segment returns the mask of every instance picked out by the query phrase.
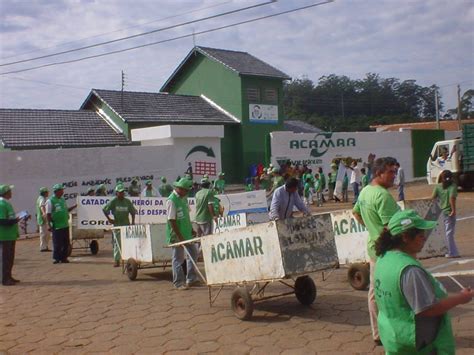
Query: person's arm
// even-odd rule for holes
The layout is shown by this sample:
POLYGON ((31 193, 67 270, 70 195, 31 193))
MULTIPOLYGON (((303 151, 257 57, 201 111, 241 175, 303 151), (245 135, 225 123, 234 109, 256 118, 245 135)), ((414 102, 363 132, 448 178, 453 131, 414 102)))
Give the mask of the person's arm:
POLYGON ((451 214, 450 212, 449 216, 455 216, 456 214, 456 197, 454 196, 450 196, 449 203, 450 201, 451 210, 451 214))
POLYGON ((135 217, 137 213, 137 211, 134 206, 132 201, 130 199, 129 201, 129 212, 131 216, 131 224, 134 225, 135 223, 135 217))
MULTIPOLYGON (((293 192, 295 193, 292 193, 294 200, 295 205, 298 209, 298 210, 302 212, 306 215, 310 215, 311 214, 309 210, 299 195, 298 192, 293 192)), ((291 198, 291 197, 292 196, 288 197, 291 198)))
POLYGON ((114 199, 110 200, 103 209, 103 212, 109 223, 113 225, 115 221, 110 216, 110 211, 113 209, 114 199))
POLYGON ((171 228, 176 235, 177 236, 178 242, 184 241, 184 240, 183 236, 182 236, 178 226, 176 222, 176 220, 172 219, 168 219, 168 223, 170 224, 171 228))
POLYGON ((270 207, 270 211, 269 214, 270 220, 278 220, 279 218, 279 210, 281 202, 281 195, 279 192, 282 190, 277 190, 273 195, 270 207))
POLYGON ((355 213, 353 209, 352 213, 354 217, 358 222, 359 223, 364 226, 365 226, 365 224, 360 214, 361 213, 356 212, 355 213))
POLYGON ((49 199, 46 203, 46 213, 49 229, 51 232, 53 224, 52 217, 52 204, 50 200, 49 199))
POLYGON ((419 316, 428 317, 433 317, 440 316, 446 313, 451 309, 461 304, 464 304, 470 302, 474 296, 474 291, 469 288, 465 288, 457 294, 443 299, 431 307, 418 314, 419 316))
POLYGON ((77 204, 73 205, 73 206, 68 208, 68 212, 70 212, 75 209, 77 208, 77 204))

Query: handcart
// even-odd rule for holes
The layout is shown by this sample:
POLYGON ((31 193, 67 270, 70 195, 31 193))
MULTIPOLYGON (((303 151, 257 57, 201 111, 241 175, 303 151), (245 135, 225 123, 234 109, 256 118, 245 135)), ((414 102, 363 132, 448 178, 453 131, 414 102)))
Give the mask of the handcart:
MULTIPOLYGON (((330 212, 334 231, 340 265, 348 265, 348 271, 347 275, 350 285, 357 290, 366 290, 370 282, 370 278, 369 257, 367 253, 367 246, 368 232, 366 228, 355 220, 352 214, 352 210, 343 210, 330 212)), ((426 232, 429 236, 422 251, 418 256, 421 259, 443 256, 447 251, 444 235, 444 231, 441 210, 437 202, 430 199, 419 199, 417 200, 409 200, 398 203, 402 209, 412 209, 428 220, 437 220, 438 224, 434 229, 426 232)))
POLYGON ((165 232, 166 224, 146 224, 142 225, 133 225, 117 227, 112 228, 114 234, 113 238, 119 237, 121 241, 121 248, 120 252, 123 266, 122 271, 132 281, 136 280, 139 269, 163 268, 163 270, 171 264, 172 251, 168 246, 166 242, 166 234, 165 232))
POLYGON ((474 264, 474 259, 458 259, 460 260, 455 260, 439 265, 429 268, 428 269, 434 277, 439 278, 449 278, 453 282, 461 289, 468 288, 472 288, 474 285, 474 283, 472 283, 474 275, 474 270, 471 265, 471 269, 459 269, 460 266, 463 267, 468 264, 474 264), (469 280, 470 284, 469 285, 463 284, 457 280, 462 277, 468 277, 471 279, 469 280), (452 270, 441 272, 437 270, 446 269, 448 268, 452 270), (456 280, 455 276, 458 278, 456 280))
MULTIPOLYGON (((231 297, 231 307, 236 317, 242 320, 249 320, 252 316, 254 303, 265 300, 286 295, 295 294, 298 301, 304 305, 309 305, 313 303, 317 293, 316 286, 313 280, 308 274, 333 267, 338 261, 335 242, 332 230, 330 215, 325 215, 296 218, 253 225, 236 230, 222 233, 218 235, 211 235, 200 238, 204 259, 206 277, 196 268, 198 273, 208 286, 209 294, 209 302, 211 307, 224 287, 230 285, 235 287, 231 297), (291 291, 275 295, 264 296, 266 289, 272 282, 278 282, 288 287, 291 291), (216 295, 212 292, 217 288, 216 295)), ((172 246, 184 245, 196 240, 178 243, 172 246)))
POLYGON ((99 251, 99 245, 98 240, 104 238, 104 230, 100 229, 101 230, 79 229, 77 227, 77 214, 69 214, 69 236, 70 242, 68 248, 68 256, 71 255, 73 250, 90 250, 92 255, 96 255, 99 251))

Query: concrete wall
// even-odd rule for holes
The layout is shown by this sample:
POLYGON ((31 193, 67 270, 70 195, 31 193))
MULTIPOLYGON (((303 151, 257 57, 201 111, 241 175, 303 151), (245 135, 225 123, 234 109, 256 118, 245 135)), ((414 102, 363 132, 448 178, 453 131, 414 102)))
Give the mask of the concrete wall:
MULTIPOLYGON (((75 197, 79 194, 84 194, 90 186, 95 186, 101 183, 105 183, 111 193, 117 182, 123 180, 127 187, 132 177, 139 176, 143 188, 145 180, 152 179, 158 187, 160 176, 166 176, 169 181, 174 181, 178 175, 182 176, 190 161, 194 169, 197 162, 205 162, 215 165, 215 172, 221 171, 220 138, 203 138, 199 139, 181 138, 175 138, 175 145, 169 146, 119 147, 18 151, 10 151, 0 152, 0 183, 15 184, 12 202, 16 211, 27 209, 33 216, 35 212, 34 206, 40 186, 50 187, 56 183, 66 183, 65 197, 70 205, 74 204, 75 197), (192 149, 200 145, 211 147, 215 156, 211 157, 200 151, 189 154, 192 149)), ((31 233, 35 228, 35 222, 31 221, 28 229, 31 233)), ((201 177, 196 175, 195 180, 201 177)))

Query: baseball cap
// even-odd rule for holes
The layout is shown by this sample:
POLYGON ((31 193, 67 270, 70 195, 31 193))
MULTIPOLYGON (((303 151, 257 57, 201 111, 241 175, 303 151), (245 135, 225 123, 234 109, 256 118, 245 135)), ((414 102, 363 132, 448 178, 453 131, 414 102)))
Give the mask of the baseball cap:
POLYGON ((59 190, 63 190, 64 188, 63 184, 58 184, 60 183, 53 185, 53 192, 55 192, 59 190))
POLYGON ((49 191, 47 187, 42 187, 39 189, 39 193, 44 193, 49 191))
POLYGON ((219 175, 220 176, 225 176, 225 173, 224 172, 220 172, 219 175))
POLYGON ((118 184, 117 186, 116 184, 115 191, 118 192, 124 192, 125 190, 125 188, 123 184, 118 184))
POLYGON ((191 188, 193 184, 192 180, 191 180, 187 178, 181 178, 180 180, 174 183, 174 187, 182 188, 187 190, 191 189, 191 188))
POLYGON ((278 173, 279 171, 279 169, 277 168, 273 168, 272 172, 274 173, 278 173))
POLYGON ((147 180, 145 184, 148 185, 152 185, 152 181, 151 180, 147 180))
POLYGON ((162 176, 161 179, 162 182, 165 183, 166 183, 167 180, 166 177, 162 176))
POLYGON ((437 226, 437 221, 430 221, 426 220, 419 216, 417 212, 411 209, 407 209, 396 212, 391 218, 388 224, 388 228, 391 234, 395 236, 412 228, 415 228, 424 230, 428 229, 432 229, 437 226))
POLYGON ((14 188, 14 185, 13 185, 3 184, 5 185, 0 185, 0 195, 3 195, 10 191, 14 188))

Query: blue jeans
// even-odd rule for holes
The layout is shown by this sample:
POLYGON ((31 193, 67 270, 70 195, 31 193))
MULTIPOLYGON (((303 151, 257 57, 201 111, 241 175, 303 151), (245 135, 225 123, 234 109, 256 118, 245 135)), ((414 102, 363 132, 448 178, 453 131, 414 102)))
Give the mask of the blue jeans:
MULTIPOLYGON (((173 284, 176 288, 182 286, 186 283, 191 283, 197 280, 196 273, 194 266, 185 253, 183 246, 177 247, 172 247, 172 264, 173 284), (186 257, 186 263, 187 273, 186 277, 185 277, 182 265, 185 259, 186 257)), ((195 263, 197 259, 197 252, 196 245, 192 244, 189 244, 185 246, 193 259, 195 263)))
POLYGON ((356 203, 359 195, 359 183, 355 182, 351 184, 353 189, 354 195, 354 199, 353 203, 356 203))
POLYGON ((398 185, 398 201, 403 201, 405 200, 404 191, 404 185, 398 185))
POLYGON ((455 229, 456 220, 456 216, 452 216, 444 215, 444 220, 446 235, 446 241, 448 249, 448 253, 447 256, 459 256, 459 253, 454 239, 455 229))

